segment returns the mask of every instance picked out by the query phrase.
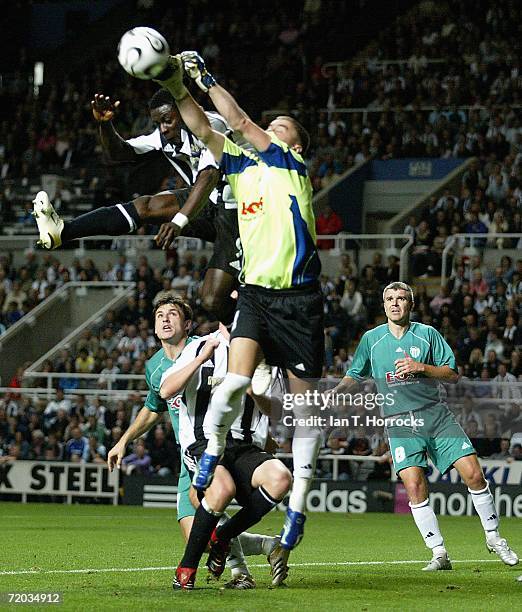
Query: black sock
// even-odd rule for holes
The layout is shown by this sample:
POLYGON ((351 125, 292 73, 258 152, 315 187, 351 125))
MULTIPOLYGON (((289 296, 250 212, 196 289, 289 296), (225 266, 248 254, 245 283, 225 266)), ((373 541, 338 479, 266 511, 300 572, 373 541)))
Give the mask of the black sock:
POLYGON ((205 502, 203 501, 199 506, 195 514, 193 523, 183 557, 180 563, 180 567, 197 568, 206 548, 213 530, 217 524, 220 517, 210 513, 204 508, 205 502))
POLYGON ((101 235, 117 236, 127 234, 141 226, 141 221, 133 201, 123 204, 119 204, 115 206, 99 208, 84 214, 76 218, 69 222, 65 222, 61 237, 62 243, 79 238, 101 235))
POLYGON ((244 507, 225 523, 218 528, 216 533, 219 538, 225 540, 229 540, 237 536, 247 530, 248 528, 257 523, 271 510, 277 505, 278 501, 273 499, 261 486, 251 494, 248 505, 244 507))

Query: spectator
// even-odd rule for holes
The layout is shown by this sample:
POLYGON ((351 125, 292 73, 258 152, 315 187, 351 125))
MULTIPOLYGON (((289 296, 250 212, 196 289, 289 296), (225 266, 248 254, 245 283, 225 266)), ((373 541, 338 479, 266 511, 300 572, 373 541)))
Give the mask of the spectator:
POLYGON ((501 438, 500 443, 500 450, 491 454, 490 459, 495 460, 502 460, 504 461, 512 459, 512 456, 510 452, 510 440, 507 438, 501 438))
POLYGON ((146 449, 145 443, 143 439, 138 439, 134 445, 134 452, 126 457, 122 461, 122 470, 128 475, 133 473, 146 475, 152 473, 151 462, 151 458, 146 449))
MULTIPOLYGON (((325 206, 324 208, 318 216, 316 220, 316 230, 318 235, 335 235, 342 231, 343 225, 341 218, 330 206, 325 206)), ((320 249, 332 249, 334 246, 334 240, 317 240, 317 247, 320 249)))
POLYGON ((166 439, 165 433, 161 426, 157 426, 153 431, 153 437, 149 447, 151 466, 154 473, 159 476, 166 476, 176 472, 177 458, 177 451, 172 441, 166 439))
POLYGON ((75 362, 75 371, 79 373, 91 373, 94 368, 94 358, 88 352, 87 348, 83 348, 79 350, 79 354, 75 362))
POLYGON ((76 426, 71 429, 71 437, 67 442, 65 448, 65 457, 67 461, 78 462, 86 462, 89 456, 89 442, 87 438, 83 436, 79 426, 76 426))
POLYGON ((349 280, 345 285, 345 289, 339 305, 344 309, 348 316, 347 327, 348 336, 347 341, 350 342, 361 330, 365 329, 366 321, 366 311, 361 293, 357 290, 355 280, 349 280))

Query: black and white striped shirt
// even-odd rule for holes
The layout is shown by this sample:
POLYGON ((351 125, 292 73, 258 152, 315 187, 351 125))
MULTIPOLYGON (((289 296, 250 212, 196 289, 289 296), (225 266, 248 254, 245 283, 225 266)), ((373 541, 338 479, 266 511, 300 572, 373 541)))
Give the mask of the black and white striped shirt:
MULTIPOLYGON (((181 144, 177 145, 167 141, 157 127, 152 133, 125 140, 139 156, 154 151, 161 151, 185 183, 188 188, 195 183, 198 173, 207 168, 211 167, 219 170, 219 165, 205 145, 186 129, 181 128, 181 144)), ((222 116, 215 112, 205 111, 213 130, 229 135, 232 131, 222 116)), ((226 184, 221 181, 208 198, 214 203, 223 200, 227 201, 227 194, 222 194, 226 184)))
MULTIPOLYGON (((183 453, 194 442, 204 440, 208 437, 208 410, 210 403, 212 387, 224 378, 227 372, 229 343, 219 331, 194 340, 188 344, 172 366, 163 373, 160 386, 169 375, 184 368, 199 355, 207 340, 211 338, 218 338, 220 342, 211 358, 201 365, 188 382, 181 394, 182 400, 179 404, 179 441, 183 453)), ((232 425, 230 433, 233 439, 248 443, 252 443, 263 449, 266 443, 269 431, 269 418, 260 412, 252 398, 247 395, 243 400, 242 410, 232 425)))

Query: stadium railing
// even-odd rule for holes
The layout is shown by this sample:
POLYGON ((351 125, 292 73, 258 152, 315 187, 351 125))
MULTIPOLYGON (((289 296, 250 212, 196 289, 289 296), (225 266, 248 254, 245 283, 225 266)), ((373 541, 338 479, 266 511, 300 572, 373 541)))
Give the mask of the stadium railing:
MULTIPOLYGON (((120 389, 88 388, 64 389, 64 395, 68 397, 80 395, 96 397, 103 399, 117 400, 121 399, 126 400, 132 395, 138 395, 144 399, 147 395, 148 391, 140 389, 132 390, 127 389, 119 390, 120 389)), ((4 394, 9 395, 26 395, 34 397, 43 397, 49 400, 55 396, 56 390, 56 385, 52 385, 44 387, 37 387, 31 386, 19 387, 0 387, 0 397, 4 394)), ((126 380, 133 380, 137 379, 144 381, 144 375, 120 375, 121 379, 127 376, 126 380)), ((76 375, 76 377, 85 376, 94 377, 99 379, 101 375, 76 375)), ((67 377, 63 372, 60 377, 67 377)), ((54 377, 49 377, 48 380, 52 381, 54 377)), ((45 376, 40 376, 37 378, 48 378, 45 376)), ((54 378, 58 378, 57 374, 54 378)))
MULTIPOLYGON (((339 480, 339 463, 342 462, 352 461, 363 462, 370 462, 374 463, 387 462, 388 458, 387 454, 379 455, 342 455, 326 454, 322 455, 320 454, 317 459, 318 462, 327 461, 331 461, 332 465, 331 480, 335 481, 339 480)), ((282 453, 276 452, 276 457, 280 459, 287 459, 291 460, 293 457, 292 453, 282 453)))
MULTIPOLYGON (((109 251, 128 251, 133 248, 137 250, 149 250, 154 242, 154 235, 133 235, 117 237, 111 236, 100 235, 91 237, 81 238, 75 241, 77 255, 81 256, 81 251, 92 250, 87 247, 88 243, 95 242, 106 241, 111 243, 109 251)), ((33 251, 40 236, 34 234, 26 235, 0 236, 0 251, 33 251)), ((182 250, 201 250, 205 245, 204 241, 194 238, 178 237, 175 241, 176 247, 182 250)), ((49 253, 49 251, 39 250, 40 253, 49 253)), ((63 251, 55 251, 58 253, 63 251)))
MULTIPOLYGON (((370 60, 369 60, 368 58, 360 58, 362 59, 328 62, 327 62, 322 65, 321 72, 326 79, 329 75, 329 68, 336 68, 338 75, 341 76, 343 71, 346 67, 367 66, 371 65, 372 68, 383 69, 391 65, 402 66, 414 63, 409 59, 370 60)), ((423 59, 421 64, 426 65, 447 64, 451 61, 447 58, 435 58, 433 59, 423 59)))
POLYGON ((145 375, 137 374, 127 374, 107 375, 88 373, 75 373, 32 371, 27 369, 24 373, 23 378, 32 380, 39 379, 46 379, 46 387, 39 387, 38 391, 45 391, 49 394, 53 394, 60 379, 75 379, 86 385, 84 388, 80 387, 70 390, 66 389, 64 393, 69 393, 72 395, 82 394, 91 395, 105 392, 124 393, 134 393, 140 390, 127 390, 129 389, 119 390, 116 387, 117 383, 134 381, 145 382, 145 375), (102 383, 103 387, 96 386, 88 387, 94 383, 102 383))
POLYGON ((78 282, 72 281, 61 286, 42 302, 24 316, 0 336, 0 382, 10 380, 18 366, 28 361, 34 362, 30 369, 37 367, 58 347, 63 346, 108 310, 115 307, 134 292, 135 282, 120 282, 96 281, 78 282), (73 330, 64 337, 66 327, 73 330), (13 358, 16 354, 16 364, 13 358), (44 357, 40 358, 43 351, 44 357))
MULTIPOLYGON (((372 234, 353 234, 344 232, 338 234, 317 236, 317 241, 333 241, 333 248, 321 250, 321 252, 336 256, 354 248, 358 251, 366 249, 384 248, 389 254, 398 254, 400 262, 400 280, 407 280, 408 272, 408 253, 413 243, 413 238, 408 234, 394 233, 372 234), (371 242, 372 246, 367 245, 371 242)), ((111 253, 122 253, 129 257, 146 252, 150 254, 155 253, 163 257, 165 252, 158 248, 150 249, 153 245, 154 235, 132 235, 118 238, 103 236, 83 238, 78 241, 78 248, 70 250, 56 251, 66 258, 81 258, 89 252, 95 252, 104 255, 111 253), (104 249, 88 248, 89 243, 95 243, 102 241, 112 241, 110 250, 104 249)), ((38 236, 26 236, 0 237, 0 250, 12 250, 23 252, 27 249, 33 250, 38 236)), ((208 248, 207 243, 196 239, 188 238, 177 238, 174 244, 180 252, 193 250, 198 251, 208 248)), ((41 253, 47 253, 47 251, 37 251, 41 253)))
MULTIPOLYGON (((367 121, 368 115, 375 114, 404 112, 404 113, 421 111, 425 112, 437 110, 442 113, 460 111, 467 113, 474 110, 482 110, 490 112, 496 109, 504 108, 506 104, 499 104, 486 106, 478 105, 466 105, 458 106, 446 105, 442 106, 428 105, 415 106, 414 109, 410 104, 403 106, 390 107, 384 106, 348 108, 331 106, 305 111, 301 109, 278 108, 265 110, 262 114, 262 120, 265 121, 279 115, 291 113, 298 117, 307 114, 316 115, 320 113, 325 113, 329 115, 333 113, 342 114, 358 114, 362 115, 363 121, 367 121)), ((522 109, 522 104, 509 104, 510 109, 522 109)))
POLYGON ((522 239, 522 233, 476 233, 472 234, 466 233, 454 234, 448 237, 447 243, 442 252, 441 279, 441 286, 445 286, 448 279, 447 273, 448 259, 452 250, 462 249, 463 250, 469 249, 469 255, 481 253, 485 250, 492 251, 502 251, 519 250, 522 239), (510 247, 503 247, 500 249, 495 245, 487 244, 492 240, 499 240, 497 239, 514 240, 518 240, 517 245, 510 247))

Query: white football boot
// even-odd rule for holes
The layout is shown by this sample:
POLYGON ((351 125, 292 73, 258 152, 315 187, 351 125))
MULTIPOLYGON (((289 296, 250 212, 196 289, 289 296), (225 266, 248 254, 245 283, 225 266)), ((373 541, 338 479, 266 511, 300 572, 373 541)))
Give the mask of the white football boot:
POLYGON ((519 559, 516 553, 511 549, 504 538, 499 538, 498 540, 490 543, 486 541, 487 550, 491 553, 495 553, 499 556, 503 563, 509 566, 514 566, 519 563, 519 559))
POLYGON ((421 571, 430 571, 453 570, 452 565, 447 553, 445 552, 437 555, 434 554, 431 560, 421 571))
POLYGON ((36 220, 38 227, 40 238, 37 244, 45 248, 50 250, 58 248, 61 244, 61 235, 64 226, 64 222, 59 216, 50 202, 46 191, 39 191, 33 201, 34 209, 32 213, 36 220))

